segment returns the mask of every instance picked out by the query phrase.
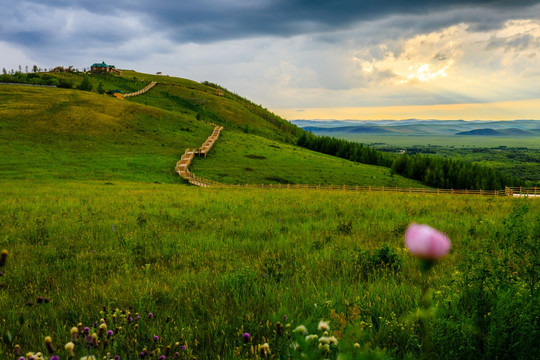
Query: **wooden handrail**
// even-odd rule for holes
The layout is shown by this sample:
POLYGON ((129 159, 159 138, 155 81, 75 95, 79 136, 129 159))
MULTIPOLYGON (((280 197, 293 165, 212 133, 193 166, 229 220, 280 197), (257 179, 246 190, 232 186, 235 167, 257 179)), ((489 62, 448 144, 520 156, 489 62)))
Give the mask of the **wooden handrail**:
POLYGON ((157 84, 155 83, 157 82, 153 81, 151 83, 142 89, 138 91, 122 95, 125 97, 123 98, 137 96, 143 94, 149 90, 157 84))

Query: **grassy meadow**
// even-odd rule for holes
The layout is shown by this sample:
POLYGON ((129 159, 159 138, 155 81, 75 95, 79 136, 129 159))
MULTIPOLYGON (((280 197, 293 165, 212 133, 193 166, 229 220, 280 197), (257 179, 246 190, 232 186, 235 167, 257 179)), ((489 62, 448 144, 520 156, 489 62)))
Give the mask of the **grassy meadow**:
MULTIPOLYGON (((229 91, 218 97, 215 84, 124 71, 124 76, 90 75, 94 90, 101 81, 106 90, 137 91, 153 79, 162 82, 145 95, 123 100, 81 90, 0 85, 0 360, 40 359, 38 352, 47 360, 188 359, 477 359, 532 359, 540 357, 539 342, 538 252, 540 237, 540 202, 535 199, 280 189, 198 188, 188 185, 173 170, 184 149, 199 147, 212 132, 213 123, 226 126, 207 158, 196 158, 189 169, 198 175, 227 184, 286 183, 423 187, 420 183, 390 173, 389 169, 350 162, 295 146, 296 127, 229 91), (427 224, 447 234, 452 242, 451 252, 428 272, 421 272, 419 263, 404 247, 404 233, 411 222, 427 224)), ((82 79, 82 74, 56 74, 76 86, 82 79)))
POLYGON ((201 189, 183 185, 87 181, 3 180, 0 204, 0 248, 10 251, 0 281, 4 286, 0 291, 0 359, 17 359, 16 350, 47 353, 51 343, 58 357, 69 358, 64 346, 72 337, 69 330, 80 325, 79 332, 89 331, 74 340, 76 359, 89 354, 112 359, 158 358, 207 359, 258 358, 266 353, 256 350, 259 344, 269 343, 272 359, 301 358, 294 342, 311 358, 419 358, 426 356, 426 331, 421 322, 428 323, 431 358, 535 358, 538 353, 538 295, 537 274, 540 201, 490 197, 430 196, 346 192, 237 189, 201 189), (433 307, 426 313, 419 311, 427 277, 419 271, 419 263, 406 252, 402 234, 411 222, 426 223, 446 233, 452 241, 451 253, 434 267, 429 277, 433 307), (303 324, 310 334, 324 335, 316 329, 320 320, 329 321, 330 333, 338 342, 321 351, 292 330, 303 324), (113 335, 106 335, 101 318, 113 335), (44 345, 44 337, 51 336, 52 342, 44 345))

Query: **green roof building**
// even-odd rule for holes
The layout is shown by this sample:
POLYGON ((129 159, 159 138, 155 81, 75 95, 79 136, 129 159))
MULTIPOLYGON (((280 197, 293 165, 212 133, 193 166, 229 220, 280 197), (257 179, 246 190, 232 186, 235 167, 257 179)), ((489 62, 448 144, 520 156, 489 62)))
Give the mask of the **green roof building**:
POLYGON ((100 63, 94 63, 91 67, 91 72, 97 73, 101 73, 112 72, 117 74, 121 74, 121 72, 120 71, 116 69, 114 65, 109 65, 104 62, 100 63))

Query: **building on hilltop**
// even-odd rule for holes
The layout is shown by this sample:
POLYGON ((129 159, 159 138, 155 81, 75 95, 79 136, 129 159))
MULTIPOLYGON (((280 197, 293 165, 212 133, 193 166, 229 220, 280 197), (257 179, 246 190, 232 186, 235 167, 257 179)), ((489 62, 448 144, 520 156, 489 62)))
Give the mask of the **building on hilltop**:
POLYGON ((109 65, 104 62, 100 63, 94 63, 91 67, 91 72, 96 73, 105 73, 110 72, 121 75, 121 71, 117 69, 116 69, 114 65, 109 65))

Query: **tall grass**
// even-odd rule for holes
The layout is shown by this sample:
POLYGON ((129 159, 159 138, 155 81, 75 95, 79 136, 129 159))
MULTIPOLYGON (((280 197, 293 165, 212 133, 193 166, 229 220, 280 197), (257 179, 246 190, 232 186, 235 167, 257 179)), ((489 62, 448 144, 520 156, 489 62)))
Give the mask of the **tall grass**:
MULTIPOLYGON (((403 233, 410 222, 426 223, 447 233, 452 242, 451 254, 435 268, 431 276, 435 312, 430 321, 434 353, 441 358, 535 358, 538 354, 538 309, 537 260, 540 202, 502 198, 481 198, 314 191, 207 189, 161 184, 48 181, 3 182, 0 203, 0 249, 7 249, 10 254, 0 281, 6 285, 0 292, 0 357, 13 359, 16 344, 26 351, 47 351, 42 339, 50 335, 59 356, 68 356, 63 346, 70 338, 70 329, 80 323, 97 333, 102 317, 112 329, 114 309, 141 316, 136 334, 134 325, 124 324, 124 339, 138 339, 136 344, 118 338, 115 353, 129 359, 145 349, 157 359, 169 346, 181 356, 206 359, 260 356, 256 346, 268 342, 276 359, 300 355, 291 350, 292 329, 303 323, 312 334, 321 319, 327 320, 339 343, 330 355, 370 353, 374 356, 401 358, 422 357, 421 331, 416 314, 420 304, 421 276, 416 263, 404 250, 403 233), (242 335, 245 331, 252 336, 246 345, 242 335), (147 318, 148 312, 154 315, 151 323, 147 318)), ((77 347, 77 355, 85 355, 84 343, 77 347)))

